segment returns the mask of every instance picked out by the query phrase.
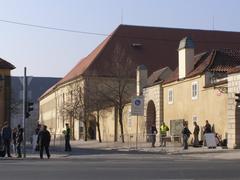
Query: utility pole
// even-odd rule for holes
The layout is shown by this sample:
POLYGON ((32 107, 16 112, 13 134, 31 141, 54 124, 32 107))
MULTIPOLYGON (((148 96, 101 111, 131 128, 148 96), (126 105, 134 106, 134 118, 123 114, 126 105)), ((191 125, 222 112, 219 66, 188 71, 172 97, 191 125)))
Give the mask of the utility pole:
POLYGON ((26 116, 25 118, 26 113, 26 109, 27 97, 27 78, 26 73, 27 69, 28 68, 24 67, 24 71, 23 84, 23 117, 22 121, 23 133, 23 155, 25 159, 26 157, 26 135, 25 131, 26 132, 25 126, 26 116))

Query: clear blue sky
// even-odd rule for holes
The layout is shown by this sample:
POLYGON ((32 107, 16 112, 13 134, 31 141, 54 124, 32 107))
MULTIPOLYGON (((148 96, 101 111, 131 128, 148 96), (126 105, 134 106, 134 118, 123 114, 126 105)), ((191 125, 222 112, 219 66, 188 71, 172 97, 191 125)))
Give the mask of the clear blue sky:
MULTIPOLYGON (((123 11, 123 24, 140 25, 164 27, 172 27, 202 29, 213 29, 213 16, 214 18, 214 26, 215 30, 240 31, 240 25, 239 21, 240 13, 239 9, 240 5, 240 0, 141 0, 0 0, 0 20, 7 20, 52 27, 110 34, 121 22, 121 11, 123 11)), ((70 33, 58 31, 41 29, 11 24, 0 22, 0 57, 12 63, 17 67, 12 73, 14 75, 22 75, 24 66, 28 67, 28 74, 35 76, 43 76, 62 77, 80 60, 96 47, 105 37, 99 36, 70 33)))

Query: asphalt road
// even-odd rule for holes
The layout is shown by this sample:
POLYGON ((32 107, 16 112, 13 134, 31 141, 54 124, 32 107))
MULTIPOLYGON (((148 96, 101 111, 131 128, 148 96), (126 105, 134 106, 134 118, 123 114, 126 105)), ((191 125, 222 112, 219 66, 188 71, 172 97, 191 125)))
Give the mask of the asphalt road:
POLYGON ((92 179, 97 180, 126 180, 124 179, 133 180, 150 180, 165 179, 169 180, 198 179, 240 179, 240 162, 236 160, 218 160, 196 159, 192 159, 180 156, 176 156, 141 154, 111 154, 107 155, 104 154, 100 155, 86 155, 72 159, 67 158, 44 160, 35 159, 17 160, 0 160, 0 180, 88 180, 92 179))

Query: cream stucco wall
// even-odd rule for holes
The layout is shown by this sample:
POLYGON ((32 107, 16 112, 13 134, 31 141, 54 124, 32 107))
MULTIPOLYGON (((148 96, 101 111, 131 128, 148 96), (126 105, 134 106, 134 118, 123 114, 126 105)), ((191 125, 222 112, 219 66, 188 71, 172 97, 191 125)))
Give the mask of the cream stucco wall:
POLYGON ((183 119, 188 121, 189 127, 192 132, 193 130, 193 117, 196 116, 197 118, 197 122, 202 128, 205 124, 205 120, 209 120, 209 123, 214 126, 216 132, 223 136, 224 139, 227 131, 227 94, 220 93, 219 90, 212 88, 214 87, 208 88, 204 88, 205 84, 205 75, 199 76, 193 78, 175 82, 163 86, 164 96, 164 121, 170 126, 170 120, 183 119), (198 99, 192 99, 192 83, 197 81, 198 85, 198 99), (173 103, 171 104, 168 103, 168 90, 173 88, 173 103))
MULTIPOLYGON (((114 141, 114 129, 115 131, 114 120, 115 115, 114 113, 114 109, 115 108, 111 107, 105 109, 100 112, 100 129, 103 142, 104 141, 114 141)), ((123 126, 125 138, 125 142, 135 142, 136 138, 137 122, 137 117, 135 116, 131 116, 131 104, 127 104, 124 109, 123 116, 123 126)), ((139 141, 145 141, 147 137, 146 136, 145 124, 144 117, 139 115, 138 120, 138 137, 139 141)), ((120 141, 121 140, 120 135, 121 135, 120 130, 120 125, 118 121, 118 141, 120 141)))
MULTIPOLYGON (((40 123, 47 125, 50 131, 55 134, 60 135, 62 134, 62 132, 66 127, 65 128, 65 123, 70 123, 70 117, 63 114, 61 111, 65 103, 67 103, 71 100, 70 95, 71 87, 72 83, 80 83, 80 86, 83 86, 84 82, 81 78, 77 80, 70 83, 67 83, 61 86, 60 86, 50 93, 40 99, 39 106, 39 119, 40 123)), ((74 120, 74 130, 74 137, 75 139, 79 139, 81 134, 80 134, 79 130, 80 128, 80 124, 79 120, 75 119, 74 120)))
POLYGON ((40 110, 39 117, 40 123, 47 125, 50 130, 56 131, 57 127, 57 111, 56 102, 55 93, 53 93, 48 96, 48 97, 41 100, 40 103, 40 110))
MULTIPOLYGON (((103 93, 105 91, 110 94, 117 86, 116 82, 117 82, 115 78, 99 77, 79 77, 79 79, 69 82, 59 86, 50 93, 40 99, 40 119, 39 117, 40 122, 47 125, 54 133, 61 134, 65 127, 65 123, 70 123, 70 117, 62 115, 60 111, 63 104, 69 102, 71 98, 69 94, 69 87, 75 83, 79 83, 82 88, 84 95, 86 98, 92 94, 94 96, 94 89, 101 89, 103 93), (84 92, 85 86, 87 90, 84 92), (111 86, 107 89, 106 86, 111 86)), ((108 108, 100 111, 100 127, 102 131, 101 133, 104 139, 109 140, 114 137, 114 108, 108 108)), ((75 118, 74 123, 74 129, 75 139, 83 138, 84 132, 81 130, 84 130, 82 121, 76 120, 75 118)), ((136 90, 136 84, 134 79, 129 79, 125 88, 129 95, 131 94, 135 94, 136 90)), ((124 122, 127 117, 126 118, 124 114, 124 122)), ((119 134, 120 136, 120 130, 118 130, 119 134)), ((117 128, 120 128, 119 124, 117 128)), ((97 136, 97 131, 96 134, 97 136)))

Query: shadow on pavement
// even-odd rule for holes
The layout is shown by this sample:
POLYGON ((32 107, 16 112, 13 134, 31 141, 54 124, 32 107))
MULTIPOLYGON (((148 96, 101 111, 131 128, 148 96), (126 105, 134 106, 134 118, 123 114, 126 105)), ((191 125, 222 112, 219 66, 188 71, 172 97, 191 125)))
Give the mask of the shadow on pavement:
POLYGON ((133 150, 135 149, 130 150, 128 149, 124 150, 118 149, 104 149, 90 148, 82 147, 84 148, 78 147, 73 147, 71 152, 65 152, 64 149, 60 149, 59 147, 52 147, 51 150, 51 152, 56 154, 63 155, 75 156, 88 155, 100 155, 117 154, 166 154, 166 152, 145 152, 138 150, 133 150))

